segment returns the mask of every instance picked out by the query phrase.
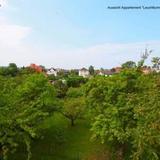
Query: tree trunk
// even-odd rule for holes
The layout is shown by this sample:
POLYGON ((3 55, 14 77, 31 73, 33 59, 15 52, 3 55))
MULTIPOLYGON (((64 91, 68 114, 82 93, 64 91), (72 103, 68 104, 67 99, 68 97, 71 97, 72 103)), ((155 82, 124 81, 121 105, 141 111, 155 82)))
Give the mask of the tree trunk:
POLYGON ((127 148, 126 144, 120 144, 118 147, 116 155, 116 160, 124 160, 125 153, 126 151, 126 146, 127 148))
POLYGON ((76 125, 74 124, 74 120, 75 119, 71 118, 71 126, 72 126, 76 125))
POLYGON ((115 159, 119 160, 123 160, 123 153, 124 155, 123 150, 124 149, 120 148, 117 150, 117 155, 116 156, 117 158, 115 159))
POLYGON ((1 145, 0 148, 0 160, 3 160, 3 151, 1 145))

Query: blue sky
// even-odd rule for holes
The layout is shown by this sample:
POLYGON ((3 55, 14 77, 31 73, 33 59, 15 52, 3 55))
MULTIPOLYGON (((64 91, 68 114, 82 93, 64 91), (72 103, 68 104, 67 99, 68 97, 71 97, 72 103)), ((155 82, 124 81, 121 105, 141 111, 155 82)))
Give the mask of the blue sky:
POLYGON ((160 6, 160 0, 133 0, 135 1, 127 0, 47 0, 43 1, 37 0, 0 0, 2 6, 0 9, 0 33, 4 35, 0 39, 1 44, 0 49, 3 53, 0 63, 2 65, 6 65, 11 61, 16 63, 19 65, 27 65, 31 63, 35 63, 42 64, 48 67, 52 66, 66 68, 79 68, 85 66, 93 65, 97 68, 103 67, 104 68, 109 68, 120 65, 127 60, 132 60, 137 61, 145 48, 146 44, 149 48, 154 50, 150 58, 154 56, 160 56, 160 23, 159 19, 160 15, 160 10, 110 10, 106 8, 109 6, 142 6, 140 5, 149 6, 160 6))

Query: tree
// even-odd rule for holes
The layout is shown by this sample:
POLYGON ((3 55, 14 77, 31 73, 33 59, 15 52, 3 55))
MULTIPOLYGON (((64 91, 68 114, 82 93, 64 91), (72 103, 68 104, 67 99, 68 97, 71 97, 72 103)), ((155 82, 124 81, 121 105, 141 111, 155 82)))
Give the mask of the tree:
POLYGON ((132 61, 128 61, 122 64, 122 68, 135 68, 136 67, 136 63, 132 61))
POLYGON ((48 75, 48 79, 51 81, 53 81, 57 80, 56 76, 52 74, 53 75, 48 75))
POLYGON ((64 78, 68 77, 69 72, 66 70, 60 70, 57 74, 58 77, 60 78, 64 78))
POLYGON ((66 91, 67 93, 68 88, 67 84, 62 82, 62 80, 57 80, 56 82, 55 80, 54 86, 56 90, 56 94, 58 98, 64 98, 66 95, 66 91))
POLYGON ((80 88, 70 88, 67 93, 67 96, 64 101, 63 106, 61 110, 62 115, 63 115, 68 119, 70 120, 71 124, 71 126, 74 126, 75 125, 75 121, 80 118, 82 118, 83 113, 85 108, 85 103, 84 99, 83 94, 80 88))
POLYGON ((96 77, 90 80, 86 85, 85 90, 87 101, 87 106, 91 114, 93 138, 100 138, 103 143, 108 143, 114 149, 114 153, 117 153, 118 159, 126 159, 131 156, 136 160, 148 159, 155 159, 160 156, 158 151, 160 146, 159 135, 160 135, 159 124, 159 116, 160 110, 159 105, 160 101, 158 85, 159 84, 158 77, 155 80, 155 75, 143 75, 137 70, 125 70, 118 74, 112 77, 96 77), (151 95, 153 95, 153 100, 151 95))
POLYGON ((12 76, 16 76, 16 75, 18 72, 18 68, 16 64, 14 63, 10 63, 8 67, 9 74, 12 76))
POLYGON ((71 126, 74 126, 75 125, 75 121, 83 116, 82 115, 82 114, 84 110, 84 99, 82 98, 68 98, 70 99, 66 99, 64 102, 63 111, 61 112, 66 118, 70 120, 71 124, 71 126))
POLYGON ((143 54, 142 52, 141 59, 138 63, 138 66, 139 68, 143 66, 147 58, 149 57, 150 53, 154 52, 152 50, 148 50, 147 47, 144 52, 143 54))
POLYGON ((160 132, 160 124, 159 120, 160 114, 160 93, 158 88, 157 86, 150 89, 147 91, 142 95, 137 97, 138 106, 135 109, 135 119, 137 119, 137 123, 136 128, 135 127, 132 131, 133 143, 132 141, 134 153, 133 151, 132 154, 132 156, 133 160, 144 160, 142 159, 149 160, 156 160, 160 159, 160 155, 159 151, 160 147, 160 140, 159 142, 160 136, 159 138, 160 132))
POLYGON ((38 67, 41 67, 43 72, 46 72, 46 70, 45 66, 41 65, 38 67))
POLYGON ((153 68, 154 68, 159 70, 160 68, 160 57, 154 57, 152 58, 153 68))
POLYGON ((84 93, 83 92, 82 87, 76 88, 70 87, 67 92, 66 95, 67 98, 77 98, 82 97, 84 93))
POLYGON ((6 67, 0 67, 0 75, 5 76, 9 75, 8 74, 8 68, 6 67))
POLYGON ((23 75, 21 76, 26 75, 35 74, 36 72, 33 68, 29 67, 24 67, 24 66, 20 68, 19 69, 19 75, 23 75))
POLYGON ((5 67, 0 67, 0 75, 7 76, 12 76, 12 77, 17 75, 18 71, 18 68, 16 64, 14 63, 10 63, 9 66, 5 67))
POLYGON ((67 83, 68 87, 79 87, 83 84, 86 83, 87 79, 86 78, 75 75, 76 76, 69 76, 66 78, 65 79, 67 83))
POLYGON ((1 126, 0 135, 0 152, 4 159, 8 159, 7 158, 8 153, 14 152, 18 145, 25 142, 27 148, 28 154, 28 160, 31 158, 30 143, 32 139, 37 137, 38 126, 44 119, 46 117, 56 110, 57 102, 55 96, 55 92, 53 86, 49 84, 45 76, 41 74, 34 74, 29 76, 23 79, 23 81, 17 82, 15 78, 9 78, 0 77, 1 87, 0 94, 4 99, 0 98, 0 112, 1 110, 0 119, 0 128, 1 126))
POLYGON ((95 71, 93 66, 91 66, 93 65, 89 66, 89 71, 90 75, 94 75, 95 71))
POLYGON ((70 75, 73 76, 78 76, 78 70, 74 69, 73 69, 71 70, 70 71, 70 75))

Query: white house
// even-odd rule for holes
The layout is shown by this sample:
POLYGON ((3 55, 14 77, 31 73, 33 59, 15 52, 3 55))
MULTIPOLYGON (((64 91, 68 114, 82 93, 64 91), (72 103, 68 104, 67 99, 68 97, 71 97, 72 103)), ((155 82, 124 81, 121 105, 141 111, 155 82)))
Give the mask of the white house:
POLYGON ((58 72, 58 70, 54 68, 50 68, 49 70, 48 68, 47 75, 52 75, 57 76, 58 72))
POLYGON ((90 73, 88 72, 90 71, 85 68, 83 68, 79 70, 79 76, 85 77, 83 78, 89 77, 90 73))
POLYGON ((104 70, 97 71, 99 72, 96 74, 103 76, 111 76, 115 73, 111 70, 106 69, 104 70))

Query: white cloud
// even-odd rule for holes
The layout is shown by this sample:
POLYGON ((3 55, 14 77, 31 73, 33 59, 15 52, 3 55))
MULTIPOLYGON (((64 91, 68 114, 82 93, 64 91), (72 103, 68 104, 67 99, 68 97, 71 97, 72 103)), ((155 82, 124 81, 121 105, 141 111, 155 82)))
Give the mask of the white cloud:
POLYGON ((31 31, 31 28, 29 27, 18 25, 12 24, 8 22, 8 18, 7 20, 6 17, 1 16, 0 19, 0 53, 1 57, 0 60, 0 65, 7 65, 5 64, 13 61, 18 63, 24 61, 23 57, 27 54, 28 48, 24 41, 28 36, 31 31), (20 57, 22 58, 19 58, 20 57))
POLYGON ((8 5, 8 1, 6 0, 0 0, 0 4, 1 8, 6 8, 8 5))
MULTIPOLYGON (((36 46, 36 41, 34 44, 30 44, 25 41, 26 38, 28 38, 32 30, 30 27, 26 26, 17 25, 9 22, 4 16, 0 16, 0 57, 1 55, 0 61, 0 65, 6 65, 11 62, 17 63, 19 66, 28 65, 31 63, 35 63, 44 65, 47 67, 55 66, 53 67, 71 68, 75 68, 88 67, 89 65, 93 65, 97 68, 103 67, 106 68, 110 68, 114 66, 120 65, 124 62, 128 60, 138 61, 140 59, 140 55, 144 50, 147 43, 149 48, 155 50, 151 56, 151 57, 156 56, 160 56, 160 41, 150 41, 130 43, 109 43, 99 44, 91 46, 84 48, 64 48, 66 49, 45 48, 45 43, 40 46, 36 46)), ((0 0, 4 5, 8 2, 0 0)))
POLYGON ((150 57, 156 56, 160 56, 160 41, 151 41, 131 43, 110 43, 100 44, 83 48, 66 48, 64 49, 46 48, 42 45, 37 47, 36 44, 27 44, 24 40, 29 34, 31 30, 29 27, 19 26, 20 25, 7 24, 6 22, 2 24, 0 22, 0 52, 1 56, 0 61, 0 65, 6 65, 11 62, 16 62, 19 66, 28 65, 31 63, 35 63, 44 65, 47 67, 55 66, 53 67, 71 68, 75 68, 88 67, 89 65, 93 65, 97 68, 103 67, 105 68, 109 68, 120 65, 124 62, 128 60, 138 61, 140 59, 140 55, 144 50, 147 43, 149 48, 155 50, 150 57))
POLYGON ((40 46, 36 46, 36 41, 35 44, 30 44, 25 41, 24 40, 28 37, 31 32, 31 28, 29 27, 12 24, 7 21, 4 17, 0 17, 0 54, 1 56, 0 61, 0 65, 6 65, 11 62, 14 62, 21 66, 26 65, 33 63, 42 64, 48 67, 52 66, 66 68, 80 68, 84 66, 88 67, 89 65, 93 65, 97 68, 103 67, 106 68, 110 68, 114 66, 120 65, 124 62, 128 60, 132 60, 137 61, 140 59, 140 55, 144 50, 147 43, 149 48, 154 50, 152 56, 160 56, 160 41, 149 41, 145 42, 127 43, 111 43, 99 44, 91 46, 84 48, 73 48, 57 49, 53 48, 49 49, 50 48, 44 48, 43 44, 40 46))
POLYGON ((92 46, 85 48, 65 49, 55 49, 49 50, 45 49, 40 51, 36 50, 34 55, 36 56, 36 59, 33 59, 36 63, 43 64, 49 67, 52 66, 66 68, 80 68, 84 66, 88 67, 89 65, 93 65, 97 68, 103 67, 106 68, 110 68, 115 66, 119 66, 126 61, 130 60, 137 61, 140 59, 140 56, 144 50, 147 43, 149 49, 154 49, 154 51, 148 60, 147 63, 148 65, 152 56, 160 56, 160 41, 146 41, 148 42, 127 43, 109 43, 92 46))
POLYGON ((30 32, 31 29, 29 27, 25 27, 17 25, 7 24, 0 24, 0 44, 3 45, 10 47, 17 47, 15 46, 20 45, 21 42, 22 44, 22 40, 27 37, 27 36, 30 32))

